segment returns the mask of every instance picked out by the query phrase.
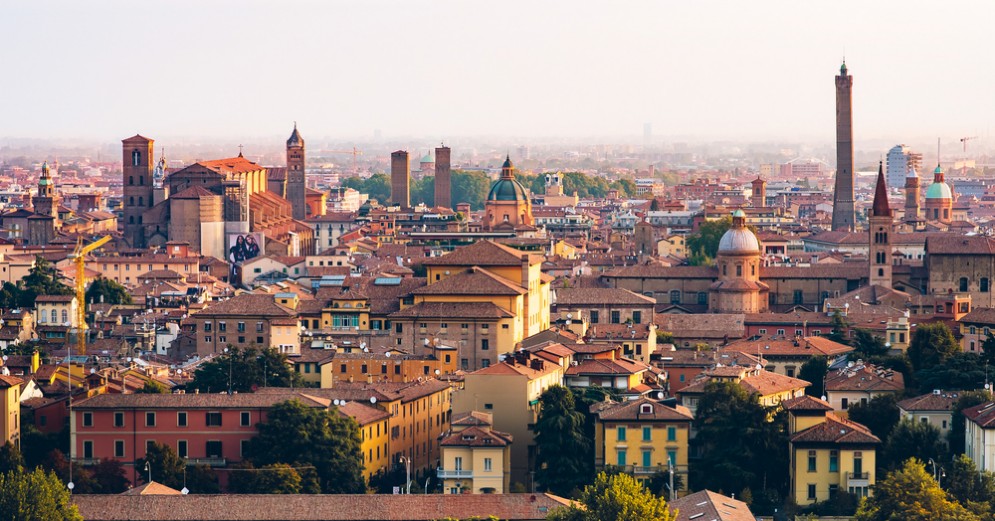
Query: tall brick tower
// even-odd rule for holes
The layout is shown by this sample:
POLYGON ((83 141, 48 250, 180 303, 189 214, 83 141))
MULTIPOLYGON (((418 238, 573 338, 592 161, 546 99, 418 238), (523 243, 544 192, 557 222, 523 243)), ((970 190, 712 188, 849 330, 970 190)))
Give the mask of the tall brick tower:
POLYGON ((766 181, 759 176, 755 180, 751 182, 752 189, 751 206, 755 208, 762 208, 766 207, 766 181))
POLYGON ((852 110, 852 76, 848 75, 845 60, 840 69, 840 75, 835 77, 836 93, 837 162, 832 220, 832 230, 853 231, 855 222, 854 195, 853 154, 852 110))
POLYGON ((410 166, 408 152, 400 150, 391 153, 391 202, 404 208, 410 207, 410 166))
POLYGON ((870 285, 877 285, 888 288, 892 288, 892 251, 890 240, 893 230, 893 215, 888 202, 888 195, 883 166, 881 162, 879 169, 873 203, 869 220, 869 254, 870 266, 869 281, 870 285))
POLYGON ((143 213, 153 206, 153 184, 152 180, 154 147, 154 140, 138 135, 122 140, 123 160, 123 203, 124 237, 125 242, 134 248, 146 248, 146 243, 142 219, 143 213))
POLYGON ((47 161, 42 166, 42 170, 38 185, 38 191, 37 195, 33 200, 34 213, 54 218, 59 217, 57 212, 59 203, 58 198, 54 190, 54 184, 47 161))
POLYGON ((904 221, 910 223, 918 222, 920 217, 920 179, 914 167, 910 165, 908 172, 905 178, 905 210, 904 221))
POLYGON ((451 148, 444 146, 435 149, 434 207, 452 208, 451 195, 451 148))
POLYGON ((293 131, 286 144, 286 162, 287 166, 286 197, 292 204, 292 215, 294 219, 303 220, 306 216, 306 184, 305 161, 305 143, 298 130, 295 122, 293 131))

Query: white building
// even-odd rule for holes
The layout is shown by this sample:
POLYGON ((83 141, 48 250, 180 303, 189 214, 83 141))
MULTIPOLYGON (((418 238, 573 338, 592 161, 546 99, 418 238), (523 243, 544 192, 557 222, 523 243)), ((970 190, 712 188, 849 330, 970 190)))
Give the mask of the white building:
POLYGON ((921 167, 922 154, 912 152, 905 144, 899 144, 890 149, 887 155, 886 179, 889 189, 902 189, 905 185, 905 179, 910 167, 914 167, 918 171, 921 167))
POLYGON ((995 470, 995 402, 988 402, 962 411, 966 419, 965 440, 965 454, 972 460, 979 471, 990 471, 995 470))

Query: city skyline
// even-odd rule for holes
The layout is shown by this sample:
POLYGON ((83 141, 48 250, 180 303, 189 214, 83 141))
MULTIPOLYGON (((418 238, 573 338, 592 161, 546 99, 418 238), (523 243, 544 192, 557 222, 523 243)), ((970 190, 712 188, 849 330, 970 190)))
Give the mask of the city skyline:
POLYGON ((980 66, 984 22, 995 8, 979 2, 962 2, 956 8, 921 2, 865 5, 851 1, 818 7, 788 3, 626 4, 608 10, 596 3, 470 5, 443 1, 404 3, 211 3, 146 4, 122 17, 118 2, 84 6, 63 2, 13 6, 1 24, 5 64, 25 74, 4 86, 12 103, 0 124, 0 137, 110 139, 135 134, 239 139, 281 134, 296 120, 315 138, 353 138, 381 132, 385 139, 499 136, 507 138, 625 136, 640 141, 644 122, 652 124, 654 139, 833 142, 832 78, 844 55, 854 79, 855 143, 858 148, 870 141, 912 142, 934 136, 980 136, 977 147, 990 146, 988 118, 995 103, 985 92, 995 73, 980 66))

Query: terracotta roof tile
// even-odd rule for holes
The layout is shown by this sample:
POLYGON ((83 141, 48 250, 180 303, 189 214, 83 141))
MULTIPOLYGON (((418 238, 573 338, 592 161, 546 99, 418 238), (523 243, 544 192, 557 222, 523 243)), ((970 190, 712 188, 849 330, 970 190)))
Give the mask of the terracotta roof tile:
POLYGON ((595 404, 599 406, 596 413, 602 421, 692 421, 693 417, 689 409, 683 406, 671 407, 645 397, 641 398, 607 405, 595 404), (653 412, 642 412, 647 408, 653 412))
POLYGON ((959 396, 959 392, 949 392, 937 391, 899 401, 897 405, 901 409, 908 412, 919 411, 951 411, 959 396))
POLYGON ((389 413, 380 409, 355 401, 349 401, 344 405, 340 405, 337 409, 339 413, 354 418, 361 427, 390 417, 389 413))
POLYGON ((864 426, 858 423, 843 419, 830 414, 826 416, 826 421, 797 433, 791 437, 791 443, 795 444, 814 443, 855 444, 861 445, 880 444, 880 439, 875 436, 864 426))
POLYGON ((656 305, 655 299, 634 293, 628 290, 612 288, 565 288, 556 290, 555 305, 560 306, 589 305, 656 305))
POLYGON ((426 259, 423 263, 427 266, 521 266, 523 257, 528 256, 531 263, 541 263, 541 258, 513 248, 487 240, 482 240, 468 246, 458 248, 452 252, 440 257, 426 259))
POLYGON ((488 428, 476 426, 471 426, 457 432, 450 432, 441 439, 440 446, 460 446, 483 447, 491 446, 496 447, 503 447, 512 443, 513 439, 512 435, 507 433, 492 430, 488 428))
POLYGON ((486 270, 475 266, 465 272, 453 274, 437 282, 433 282, 423 287, 415 289, 411 294, 420 295, 501 295, 510 296, 523 295, 527 293, 526 289, 486 270))
POLYGON ((677 514, 673 521, 756 521, 756 518, 750 510, 748 505, 738 500, 708 490, 704 490, 667 502, 672 512, 676 510, 677 514))
POLYGON ((318 400, 304 392, 295 392, 288 389, 281 389, 265 393, 237 393, 230 395, 226 393, 149 394, 100 394, 73 404, 74 409, 109 409, 132 408, 148 409, 163 408, 226 408, 249 407, 269 407, 284 401, 296 399, 309 406, 316 407, 327 407, 327 400, 318 400))
POLYGON ((981 427, 986 429, 995 427, 995 402, 987 402, 964 410, 963 415, 968 419, 981 427))
POLYGON ((470 302, 466 303, 446 302, 423 302, 400 311, 390 314, 390 318, 417 318, 421 317, 432 318, 477 318, 488 319, 514 318, 512 314, 489 302, 470 302))

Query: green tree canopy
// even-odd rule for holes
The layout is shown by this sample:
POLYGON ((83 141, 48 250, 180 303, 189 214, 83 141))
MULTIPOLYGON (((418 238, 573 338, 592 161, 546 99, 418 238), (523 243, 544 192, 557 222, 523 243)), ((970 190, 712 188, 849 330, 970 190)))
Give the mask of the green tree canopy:
POLYGON ((147 380, 144 384, 142 388, 134 392, 137 393, 152 394, 165 394, 168 392, 165 386, 157 382, 151 380, 147 380))
POLYGON ((965 451, 965 442, 966 420, 962 412, 968 408, 985 403, 991 399, 991 395, 986 391, 965 391, 960 393, 952 408, 951 419, 951 428, 948 434, 948 445, 949 449, 952 454, 963 454, 965 451))
POLYGON ((995 500, 995 474, 988 471, 978 471, 973 462, 967 455, 959 454, 946 466, 946 476, 941 480, 946 491, 969 510, 986 521, 990 521, 995 518, 992 501, 995 500))
POLYGON ((896 397, 892 394, 882 394, 865 403, 858 402, 848 408, 848 418, 867 427, 878 437, 883 443, 887 443, 890 435, 899 421, 900 415, 896 397))
POLYGON ((17 446, 8 441, 0 449, 0 474, 23 469, 25 465, 24 460, 20 451, 17 446))
POLYGON ((41 469, 36 469, 29 472, 18 470, 0 474, 0 521, 84 521, 77 508, 70 500, 70 495, 65 483, 61 482, 55 474, 41 469))
POLYGON ((211 468, 205 465, 188 466, 185 460, 177 455, 169 445, 154 442, 149 444, 145 458, 139 458, 135 463, 136 473, 140 481, 147 482, 150 471, 146 470, 146 463, 151 471, 152 480, 180 491, 185 485, 191 493, 200 494, 219 493, 218 478, 211 468))
POLYGON ((946 359, 955 354, 962 351, 948 326, 941 322, 932 322, 934 323, 919 324, 912 338, 907 350, 907 354, 914 370, 919 371, 942 364, 946 359))
POLYGON ((593 485, 586 486, 578 498, 582 507, 574 505, 565 508, 555 509, 546 517, 549 521, 671 521, 673 517, 664 499, 653 494, 632 476, 623 473, 609 476, 605 473, 599 473, 593 485))
POLYGON ((248 459, 256 466, 261 467, 281 463, 297 468, 308 466, 314 467, 320 484, 320 491, 327 494, 362 493, 366 491, 366 484, 362 474, 363 466, 359 426, 353 419, 332 411, 310 407, 297 400, 292 400, 275 405, 268 411, 266 423, 258 425, 258 434, 249 442, 248 459))
POLYGON ((797 377, 812 384, 805 389, 805 394, 815 397, 821 397, 824 393, 824 382, 828 369, 828 361, 826 356, 811 356, 800 368, 797 377))
POLYGON ((898 423, 892 431, 884 447, 884 451, 881 458, 880 467, 891 469, 899 468, 907 459, 915 457, 921 458, 925 461, 931 458, 935 461, 939 461, 944 451, 944 447, 941 441, 941 433, 936 427, 926 422, 903 420, 898 423))
POLYGON ((389 175, 382 173, 377 173, 365 179, 358 177, 352 177, 342 180, 341 186, 348 188, 352 188, 362 193, 368 194, 371 199, 375 199, 382 203, 387 203, 390 198, 391 187, 389 175))
POLYGON ((855 350, 854 355, 866 359, 873 357, 885 356, 888 355, 889 348, 885 344, 884 340, 867 329, 857 327, 854 331, 854 337, 851 343, 855 350))
POLYGON ((540 410, 535 427, 535 439, 537 447, 536 478, 547 490, 559 495, 566 495, 584 484, 589 475, 588 456, 590 442, 585 433, 585 417, 576 408, 574 396, 570 390, 560 385, 556 385, 547 389, 539 398, 540 410))
POLYGON ((982 389, 986 379, 986 371, 985 364, 981 356, 975 353, 968 353, 958 352, 949 356, 940 363, 936 365, 924 368, 916 373, 915 378, 921 393, 930 392, 935 389, 951 390, 970 389, 982 389))
POLYGON ((899 469, 889 473, 885 479, 877 482, 873 495, 862 502, 855 517, 855 521, 980 521, 980 518, 955 501, 951 501, 930 474, 926 472, 924 465, 919 459, 909 459, 903 463, 899 469))
POLYGON ((223 392, 228 390, 230 376, 233 392, 249 392, 261 387, 300 387, 304 383, 299 374, 292 370, 286 355, 274 349, 259 349, 254 346, 245 348, 229 347, 229 353, 201 364, 195 372, 194 377, 187 385, 188 390, 197 389, 203 392, 223 392))
POLYGON ((783 410, 770 410, 759 404, 756 397, 748 395, 742 387, 730 382, 708 382, 695 413, 694 425, 697 432, 695 442, 701 447, 702 455, 698 463, 690 468, 691 485, 693 489, 736 491, 751 487, 755 499, 759 502, 761 496, 768 497, 770 492, 763 490, 764 486, 782 495, 786 490, 788 482, 787 419, 783 410))
POLYGON ((100 277, 93 281, 88 289, 86 290, 85 297, 87 303, 104 303, 117 305, 122 304, 131 304, 132 300, 131 295, 125 287, 107 278, 100 277))
POLYGON ((461 203, 469 203, 473 210, 482 210, 491 186, 491 180, 487 175, 481 172, 470 172, 455 170, 451 172, 451 191, 452 201, 454 205, 461 203))
POLYGON ((250 463, 231 468, 228 491, 233 493, 254 494, 299 494, 303 492, 302 479, 299 473, 290 465, 283 463, 270 464, 256 469, 250 463))

